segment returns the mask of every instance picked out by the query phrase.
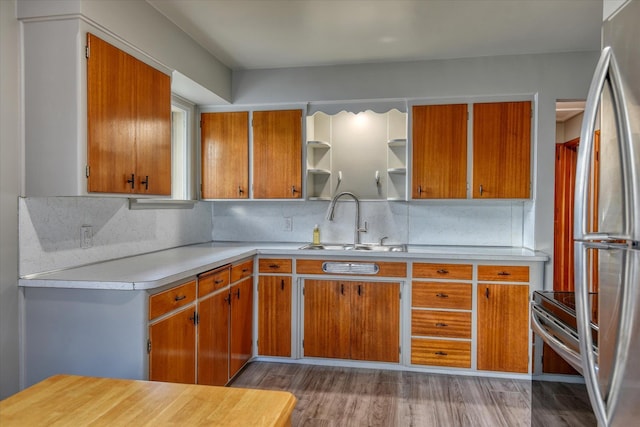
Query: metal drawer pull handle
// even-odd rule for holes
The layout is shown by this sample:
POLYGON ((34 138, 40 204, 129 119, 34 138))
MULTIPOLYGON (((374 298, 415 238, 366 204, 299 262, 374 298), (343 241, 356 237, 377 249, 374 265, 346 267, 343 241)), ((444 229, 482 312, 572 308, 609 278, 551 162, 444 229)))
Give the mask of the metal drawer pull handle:
POLYGON ((281 290, 284 290, 285 289, 285 285, 284 280, 281 280, 281 290))
POLYGON ((186 299, 186 295, 177 295, 176 297, 175 295, 174 301, 180 301, 186 299))
POLYGON ((438 327, 446 327, 449 325, 445 323, 436 323, 435 326, 438 327))
POLYGON ((244 268, 243 270, 242 268, 242 273, 245 273, 249 271, 249 269, 248 268, 244 268))
POLYGON ((145 190, 148 190, 149 182, 149 176, 145 176, 145 179, 141 181, 141 185, 143 185, 145 186, 145 190))
POLYGON ((271 264, 270 263, 269 268, 277 269, 281 267, 277 264, 271 264))
POLYGON ((442 351, 438 351, 434 353, 435 355, 442 356, 446 356, 449 354, 447 353, 442 351))
POLYGON ((441 274, 449 274, 449 271, 445 269, 440 269, 436 271, 438 272, 436 273, 441 274))
POLYGON ((449 297, 448 294, 441 293, 437 293, 436 296, 440 298, 447 298, 449 297))
POLYGON ((498 272, 497 275, 502 276, 509 276, 510 274, 509 272, 505 271, 500 271, 502 272, 498 272))
POLYGON ((214 283, 216 284, 219 284, 224 282, 224 280, 220 279, 216 280, 215 281, 214 283))
POLYGON ((134 189, 135 183, 135 174, 131 174, 131 178, 125 181, 131 185, 131 189, 134 189))

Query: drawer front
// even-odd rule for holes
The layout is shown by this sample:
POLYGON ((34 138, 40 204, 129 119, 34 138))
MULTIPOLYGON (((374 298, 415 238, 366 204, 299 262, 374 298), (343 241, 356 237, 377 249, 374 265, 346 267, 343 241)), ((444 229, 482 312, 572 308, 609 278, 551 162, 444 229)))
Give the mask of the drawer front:
POLYGON ((456 338, 471 339, 471 312, 465 312, 431 311, 423 310, 412 310, 412 335, 456 338))
POLYGON ((248 260, 232 266, 231 269, 231 283, 234 283, 244 278, 251 276, 253 273, 253 259, 248 260))
POLYGON ((471 310, 472 306, 472 288, 471 284, 463 283, 424 282, 414 282, 412 284, 412 307, 457 309, 471 310))
POLYGON ((478 265, 478 281, 496 281, 519 282, 529 282, 529 266, 498 266, 478 265))
POLYGON ((412 277, 417 278, 442 279, 471 280, 472 278, 472 265, 468 264, 445 264, 423 263, 413 263, 412 277))
POLYGON ((467 368, 471 368, 471 342, 439 340, 415 338, 412 339, 411 362, 413 364, 467 368))
POLYGON ((153 319, 175 309, 189 304, 195 301, 196 291, 196 281, 194 280, 167 290, 163 292, 150 296, 149 303, 149 319, 153 319))
POLYGON ((292 273, 292 259, 259 259, 259 273, 292 273))
POLYGON ((226 287, 230 282, 230 270, 228 266, 200 274, 198 277, 198 297, 201 297, 222 288, 226 287))
POLYGON ((349 263, 377 264, 379 270, 377 274, 370 276, 391 277, 406 277, 406 263, 400 262, 386 262, 372 261, 364 259, 358 260, 332 260, 300 259, 296 261, 296 272, 299 274, 327 274, 321 269, 324 262, 349 263))

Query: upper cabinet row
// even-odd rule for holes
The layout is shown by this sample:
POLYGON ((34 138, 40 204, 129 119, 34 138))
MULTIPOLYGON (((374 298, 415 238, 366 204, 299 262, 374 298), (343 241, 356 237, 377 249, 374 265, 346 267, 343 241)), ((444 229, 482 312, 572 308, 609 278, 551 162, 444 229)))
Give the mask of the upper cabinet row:
POLYGON ((314 200, 326 200, 341 191, 353 192, 363 199, 413 200, 424 199, 526 199, 530 197, 531 167, 531 101, 435 105, 414 105, 411 110, 409 143, 407 139, 407 114, 394 110, 381 114, 368 111, 355 114, 344 111, 332 116, 320 112, 306 118, 306 152, 302 152, 302 110, 201 113, 201 193, 203 199, 302 198, 302 155, 306 158, 306 198, 314 200), (250 187, 250 146, 252 150, 252 191, 250 187), (250 128, 253 136, 251 145, 249 140, 250 128))

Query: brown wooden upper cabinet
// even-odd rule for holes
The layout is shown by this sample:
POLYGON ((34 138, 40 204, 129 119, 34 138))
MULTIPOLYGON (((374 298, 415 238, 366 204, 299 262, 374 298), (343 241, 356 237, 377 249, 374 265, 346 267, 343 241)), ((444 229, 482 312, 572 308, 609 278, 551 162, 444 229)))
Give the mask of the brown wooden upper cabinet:
POLYGON ((531 118, 531 101, 517 102, 475 103, 473 109, 473 198, 530 198, 531 118))
POLYGON ((413 158, 412 171, 412 199, 431 199, 466 198, 467 156, 467 104, 456 104, 454 105, 427 105, 413 106, 412 113, 413 124, 412 129, 413 158))
POLYGON ((249 197, 249 112, 216 112, 216 113, 201 113, 201 155, 202 177, 201 198, 206 199, 245 199, 249 197))
POLYGON ((252 124, 253 128, 253 197, 257 199, 302 198, 302 110, 279 110, 277 111, 254 111, 252 124))
POLYGON ((171 96, 170 77, 97 37, 87 32, 87 110, 88 134, 87 161, 88 191, 93 192, 171 195, 171 96))

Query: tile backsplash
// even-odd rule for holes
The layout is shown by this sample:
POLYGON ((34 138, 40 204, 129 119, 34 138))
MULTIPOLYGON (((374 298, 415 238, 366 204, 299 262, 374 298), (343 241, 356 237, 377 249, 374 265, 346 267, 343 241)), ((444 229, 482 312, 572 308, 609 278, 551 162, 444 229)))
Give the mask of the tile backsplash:
MULTIPOLYGON (((523 226, 524 201, 491 201, 431 202, 362 201, 360 205, 361 226, 366 220, 368 232, 361 234, 362 243, 378 242, 381 237, 387 237, 386 243, 400 243, 437 245, 523 246, 523 226)), ((314 224, 319 224, 322 242, 341 243, 353 242, 355 222, 355 202, 347 200, 338 202, 333 222, 326 218, 329 202, 316 201, 300 202, 293 201, 249 203, 235 202, 215 202, 213 206, 213 235, 216 241, 250 241, 311 242, 314 224), (289 232, 286 227, 290 221, 292 226, 289 232)))
MULTIPOLYGON (((354 238, 355 216, 355 202, 341 199, 336 206, 334 221, 330 221, 326 218, 329 201, 231 201, 197 202, 192 209, 157 209, 129 210, 127 198, 101 197, 39 197, 19 199, 19 216, 20 276, 66 268, 185 245, 211 241, 262 242, 311 242, 314 225, 319 224, 322 241, 328 243, 352 243, 354 238), (92 231, 91 247, 82 248, 82 226, 90 226, 92 231)), ((361 234, 362 243, 374 243, 386 236, 385 243, 404 243, 430 245, 507 246, 520 247, 525 245, 526 228, 525 224, 526 202, 512 201, 397 202, 393 201, 362 201, 360 205, 361 227, 367 222, 367 232, 361 234)))
POLYGON ((210 241, 212 224, 211 202, 199 202, 191 209, 159 209, 129 210, 127 198, 99 197, 39 197, 35 198, 21 198, 19 203, 20 276, 66 268, 184 245, 210 241), (90 248, 81 248, 81 229, 84 225, 92 227, 92 243, 90 248))

